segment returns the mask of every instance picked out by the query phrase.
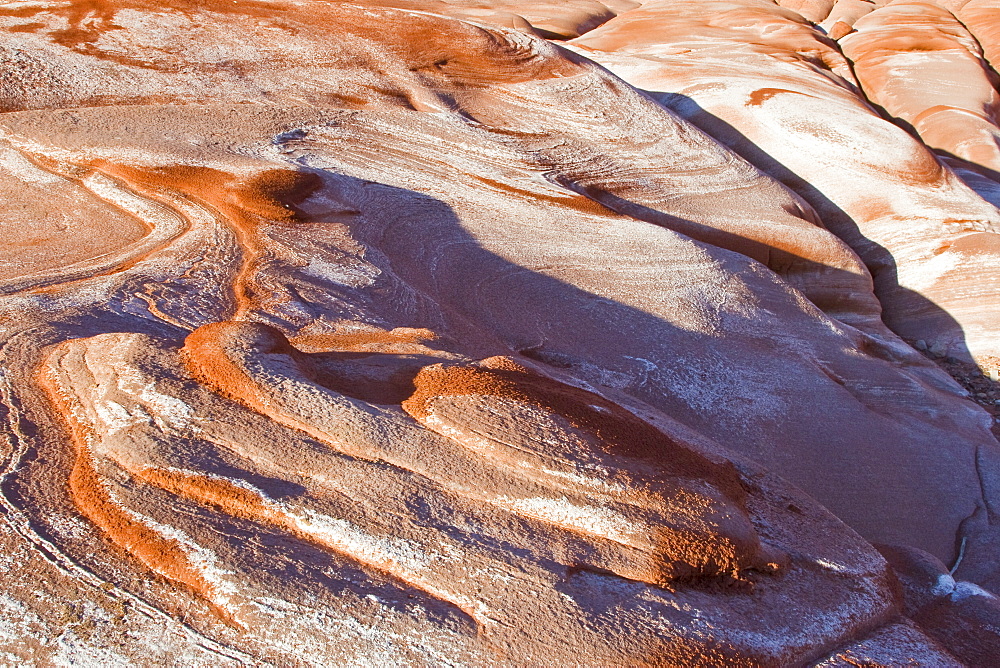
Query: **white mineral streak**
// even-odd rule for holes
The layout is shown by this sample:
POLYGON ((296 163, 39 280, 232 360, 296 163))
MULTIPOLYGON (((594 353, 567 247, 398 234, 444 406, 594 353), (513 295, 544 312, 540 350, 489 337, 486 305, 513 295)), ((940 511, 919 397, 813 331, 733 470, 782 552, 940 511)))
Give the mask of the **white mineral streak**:
POLYGON ((612 511, 595 506, 578 506, 563 498, 544 498, 514 499, 502 497, 494 501, 498 505, 508 507, 522 515, 548 521, 558 525, 628 545, 634 544, 637 536, 641 536, 643 527, 637 526, 626 518, 612 511))

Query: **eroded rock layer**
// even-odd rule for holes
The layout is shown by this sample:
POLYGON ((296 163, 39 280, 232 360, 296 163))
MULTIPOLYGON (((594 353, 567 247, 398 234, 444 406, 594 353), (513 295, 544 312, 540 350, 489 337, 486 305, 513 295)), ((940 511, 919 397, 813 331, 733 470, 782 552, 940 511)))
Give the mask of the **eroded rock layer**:
POLYGON ((984 59, 981 45, 953 14, 929 2, 904 3, 896 1, 855 22, 855 32, 841 39, 841 46, 854 65, 854 69, 868 97, 892 116, 910 124, 927 145, 994 172, 1000 171, 1000 130, 997 126, 1000 97, 993 84, 1000 82, 984 59))
MULTIPOLYGON (((816 209, 827 228, 849 243, 871 269, 886 323, 906 339, 921 340, 947 354, 994 366, 998 357, 997 309, 980 308, 997 294, 997 209, 957 178, 916 138, 878 116, 861 95, 850 64, 834 43, 800 17, 770 3, 669 1, 648 3, 574 41, 582 50, 722 141, 795 190, 816 209)), ((956 74, 954 87, 968 86, 970 99, 986 78, 978 61, 974 59, 980 80, 956 74)), ((911 94, 924 103, 919 77, 911 94)), ((857 32, 843 39, 858 44, 857 32)))
POLYGON ((865 69, 865 31, 893 12, 914 16, 903 45, 940 30, 956 39, 981 78, 948 81, 971 104, 994 107, 988 29, 958 22, 974 5, 737 0, 518 2, 175 2, 77 1, 0 6, 0 186, 4 195, 0 263, 0 563, 8 574, 0 601, 0 661, 13 664, 398 665, 963 665, 994 656, 1000 640, 988 621, 996 610, 1000 453, 991 412, 927 356, 998 369, 997 210, 987 195, 1000 190, 985 154, 937 140, 908 113, 934 100, 921 92, 918 66, 895 94, 876 82, 902 46, 865 69))

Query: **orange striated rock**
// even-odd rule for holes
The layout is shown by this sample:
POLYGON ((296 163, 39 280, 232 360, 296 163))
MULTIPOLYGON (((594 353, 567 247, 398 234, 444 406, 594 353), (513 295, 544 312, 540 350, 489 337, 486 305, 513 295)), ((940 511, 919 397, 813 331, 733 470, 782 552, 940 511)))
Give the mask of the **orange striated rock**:
POLYGON ((848 34, 857 20, 871 12, 876 8, 876 3, 869 0, 837 0, 824 20, 818 23, 827 33, 831 39, 839 40, 842 36, 848 34), (842 26, 838 28, 838 24, 842 26))
POLYGON ((980 360, 996 355, 996 312, 978 306, 996 292, 994 258, 988 242, 978 256, 948 250, 961 239, 983 233, 994 235, 1000 220, 996 209, 959 181, 925 146, 877 116, 860 95, 850 66, 835 45, 786 10, 764 3, 717 2, 709 12, 703 3, 652 3, 611 22, 575 41, 584 51, 685 116, 794 189, 814 206, 826 226, 854 248, 870 268, 883 309, 883 320, 899 334, 911 340, 923 340, 947 355, 980 360), (719 68, 736 59, 742 64, 719 75, 719 68))
MULTIPOLYGON (((94 484, 115 488, 120 511, 173 538, 207 586, 193 593, 210 601, 224 627, 202 617, 197 626, 216 638, 239 631, 241 646, 272 657, 282 657, 276 634, 316 632, 314 614, 423 637, 420 647, 396 641, 387 650, 414 660, 441 652, 474 662, 501 655, 606 662, 729 660, 756 663, 799 661, 894 617, 896 603, 882 557, 805 496, 751 465, 732 466, 714 444, 685 442, 683 429, 660 416, 672 436, 605 398, 554 381, 504 360, 435 364, 414 370, 417 393, 402 404, 423 417, 418 425, 396 403, 372 403, 324 388, 324 368, 358 363, 357 353, 298 353, 272 328, 242 323, 219 323, 193 332, 182 353, 147 335, 113 334, 67 342, 45 361, 51 394, 80 405, 68 415, 75 431, 93 434, 86 461, 103 473, 94 484), (239 535, 280 532, 299 575, 293 579, 275 577, 273 547, 248 548, 239 535), (801 615, 778 602, 787 596, 824 610, 823 623, 798 640, 801 615), (719 632, 708 638, 690 637, 685 619, 667 612, 694 604, 719 632), (698 571, 651 571, 646 545, 698 571), (180 365, 181 358, 209 385, 257 408, 253 412, 196 386, 180 365), (253 399, 247 393, 206 349, 213 345, 257 390, 253 399), (363 589, 330 591, 329 558, 363 589), (301 621, 267 622, 279 600, 295 601, 301 621), (622 625, 591 627, 609 603, 618 607, 622 625), (521 626, 540 604, 547 610, 544 625, 521 626), (478 381, 420 380, 451 371, 478 381), (616 416, 612 422, 597 421, 588 402, 616 416), (378 592, 379 605, 361 605, 365 588, 378 592), (399 610, 390 602, 400 597, 414 602, 399 610), (494 447, 479 446, 484 434, 494 447), (663 445, 649 449, 650 436, 663 445)), ((368 378, 394 384, 400 368, 420 361, 389 353, 363 354, 368 378)), ((300 657, 329 660, 374 649, 367 640, 344 635, 336 646, 299 645, 300 657)), ((146 542, 122 541, 123 549, 141 560, 146 542)), ((89 514, 92 506, 71 485, 70 498, 89 514)), ((171 571, 160 571, 170 581, 185 582, 171 571)))
MULTIPOLYGON (((1000 189, 967 155, 941 164, 925 143, 874 113, 842 51, 878 17, 917 8, 911 31, 922 40, 946 15, 935 5, 813 1, 333 1, 48 0, 0 7, 0 190, 0 571, 0 663, 15 665, 893 665, 980 665, 996 653, 998 447, 993 432, 1000 389, 967 358, 995 372, 996 223, 1000 189)), ((945 30, 971 55, 988 22, 945 30)), ((959 99, 977 99, 975 83, 938 70, 959 99)), ((917 73, 898 94, 917 106, 917 73)), ((959 19, 977 3, 948 3, 959 19)))
POLYGON ((944 5, 956 15, 963 24, 972 34, 981 47, 985 58, 996 73, 1000 64, 1000 25, 997 20, 1000 9, 995 2, 988 0, 969 0, 956 3, 952 6, 944 5))
POLYGON ((1000 129, 997 125, 997 114, 1000 110, 1000 95, 993 85, 1000 81, 985 62, 979 44, 954 15, 930 2, 903 3, 897 0, 859 20, 854 26, 857 32, 840 41, 844 53, 853 62, 855 72, 869 99, 892 116, 908 123, 930 147, 996 172, 1000 169, 1000 129))

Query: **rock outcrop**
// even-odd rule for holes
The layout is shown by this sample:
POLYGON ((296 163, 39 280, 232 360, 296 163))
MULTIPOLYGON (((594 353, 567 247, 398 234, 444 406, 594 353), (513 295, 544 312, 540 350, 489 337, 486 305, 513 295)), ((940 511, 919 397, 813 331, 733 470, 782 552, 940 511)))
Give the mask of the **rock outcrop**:
MULTIPOLYGON (((879 116, 862 95, 849 62, 833 42, 803 18, 769 2, 701 2, 672 0, 650 2, 574 41, 582 53, 601 62, 795 190, 814 207, 825 225, 853 248, 870 268, 883 309, 883 319, 896 333, 912 341, 922 340, 942 353, 993 367, 998 360, 996 310, 979 307, 997 293, 997 210, 947 169, 925 144, 879 116)), ((976 64, 978 80, 955 74, 955 86, 969 85, 968 97, 975 96, 987 74, 976 64)), ((844 38, 845 43, 860 43, 860 32, 844 38)), ((878 13, 894 11, 895 2, 878 13)), ((922 102, 930 98, 914 93, 922 102)))
POLYGON ((981 78, 948 80, 969 104, 992 108, 992 45, 987 5, 803 1, 337 2, 74 0, 0 7, 0 175, 6 215, 0 221, 0 566, 7 574, 0 599, 0 662, 13 664, 370 665, 984 665, 997 650, 1000 453, 988 374, 998 368, 996 183, 985 155, 934 139, 916 119, 937 104, 919 79, 885 79, 902 45, 866 64, 869 33, 902 12, 916 40, 941 29, 959 42, 981 78))

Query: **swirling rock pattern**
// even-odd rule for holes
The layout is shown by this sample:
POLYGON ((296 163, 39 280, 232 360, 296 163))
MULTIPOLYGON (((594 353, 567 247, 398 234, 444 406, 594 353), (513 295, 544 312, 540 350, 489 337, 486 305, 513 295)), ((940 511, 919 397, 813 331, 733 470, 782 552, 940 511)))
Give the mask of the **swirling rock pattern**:
POLYGON ((986 3, 853 3, 848 0, 602 1, 171 2, 70 0, 0 6, 0 179, 6 215, 0 221, 0 547, 0 662, 12 664, 361 665, 975 665, 995 656, 1000 453, 990 413, 906 339, 994 370, 997 361, 995 176, 985 154, 937 139, 916 119, 936 105, 915 73, 892 94, 879 78, 910 42, 941 29, 958 41, 980 78, 949 81, 970 104, 993 108, 994 50, 986 3), (915 17, 902 44, 866 66, 865 36, 896 14, 915 17))

